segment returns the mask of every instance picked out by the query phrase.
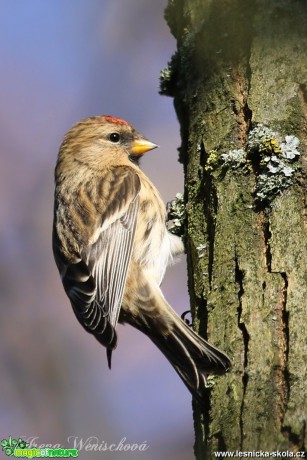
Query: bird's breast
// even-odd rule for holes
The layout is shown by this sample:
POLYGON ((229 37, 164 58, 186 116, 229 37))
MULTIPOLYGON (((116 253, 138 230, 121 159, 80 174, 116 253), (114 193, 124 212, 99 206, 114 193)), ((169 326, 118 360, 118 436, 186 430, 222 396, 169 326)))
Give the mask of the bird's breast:
POLYGON ((159 193, 153 185, 149 182, 142 182, 142 186, 140 196, 140 202, 133 253, 133 259, 144 269, 148 270, 152 273, 159 284, 162 280, 166 268, 172 257, 171 252, 170 236, 165 225, 166 215, 165 206, 161 198, 159 193))

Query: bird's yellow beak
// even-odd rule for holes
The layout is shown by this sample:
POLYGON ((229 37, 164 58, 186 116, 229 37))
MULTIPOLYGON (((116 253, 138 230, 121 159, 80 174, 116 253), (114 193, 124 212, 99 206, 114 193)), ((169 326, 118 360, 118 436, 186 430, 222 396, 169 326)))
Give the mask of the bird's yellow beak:
POLYGON ((138 156, 143 154, 148 151, 158 147, 159 146, 143 138, 139 138, 133 141, 131 151, 132 155, 138 156))

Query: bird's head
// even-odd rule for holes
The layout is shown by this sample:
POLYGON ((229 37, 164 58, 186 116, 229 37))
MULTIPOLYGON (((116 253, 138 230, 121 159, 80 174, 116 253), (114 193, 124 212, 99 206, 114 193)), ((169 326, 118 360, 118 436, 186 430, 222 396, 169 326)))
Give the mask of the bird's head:
POLYGON ((59 162, 71 159, 80 164, 85 164, 93 168, 109 167, 107 165, 125 164, 129 161, 137 162, 144 153, 157 147, 157 145, 149 141, 134 129, 134 127, 124 120, 111 116, 96 116, 84 119, 77 123, 66 135, 61 146, 59 154, 59 162))

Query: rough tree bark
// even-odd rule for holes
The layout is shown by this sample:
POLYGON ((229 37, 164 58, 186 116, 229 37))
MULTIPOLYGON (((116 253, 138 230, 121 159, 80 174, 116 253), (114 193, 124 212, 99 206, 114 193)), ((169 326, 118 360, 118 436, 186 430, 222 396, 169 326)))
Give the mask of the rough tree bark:
POLYGON ((189 287, 194 326, 213 343, 228 353, 233 362, 233 369, 225 376, 215 378, 209 391, 204 413, 193 403, 196 439, 195 450, 196 459, 214 458, 214 451, 288 450, 302 451, 306 440, 306 368, 307 320, 306 315, 307 293, 307 246, 304 216, 307 145, 307 1, 300 0, 169 0, 165 17, 177 42, 177 50, 168 67, 161 74, 161 93, 172 96, 181 127, 182 142, 180 156, 185 172, 186 230, 185 238, 188 257, 189 287))

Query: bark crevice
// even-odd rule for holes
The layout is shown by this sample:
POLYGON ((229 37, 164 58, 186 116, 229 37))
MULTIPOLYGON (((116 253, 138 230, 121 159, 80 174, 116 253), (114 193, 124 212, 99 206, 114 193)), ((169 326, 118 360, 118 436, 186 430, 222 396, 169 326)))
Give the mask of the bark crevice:
MULTIPOLYGON (((210 291, 212 288, 212 281, 214 258, 215 229, 216 217, 218 209, 218 198, 217 191, 212 178, 211 174, 206 174, 204 167, 204 178, 203 182, 204 200, 203 202, 204 206, 204 213, 206 225, 206 229, 208 241, 208 265, 209 287, 210 291)), ((201 158, 204 158, 204 165, 206 165, 208 156, 204 145, 202 142, 201 147, 201 158)))
POLYGON ((288 285, 288 277, 286 272, 280 272, 281 276, 284 282, 282 296, 282 309, 281 313, 282 315, 283 353, 284 362, 283 367, 283 382, 285 395, 284 396, 284 409, 281 423, 283 422, 285 410, 286 410, 288 402, 289 402, 291 386, 290 385, 290 376, 288 362, 289 364, 289 356, 290 338, 289 317, 289 313, 287 309, 288 285))
POLYGON ((243 282, 244 278, 244 271, 240 269, 239 264, 239 259, 237 255, 235 257, 235 279, 238 286, 238 301, 239 305, 237 309, 238 315, 238 327, 242 333, 242 337, 244 346, 243 369, 242 382, 242 397, 240 409, 240 418, 239 422, 240 426, 240 450, 243 450, 244 432, 244 421, 243 417, 245 405, 245 397, 249 378, 247 369, 248 367, 248 356, 249 344, 250 336, 248 332, 245 324, 242 318, 243 309, 242 304, 242 298, 244 294, 244 286, 243 282))
POLYGON ((271 235, 270 224, 270 220, 268 215, 264 215, 263 226, 263 231, 265 250, 265 255, 267 272, 270 273, 272 272, 271 265, 272 267, 272 257, 270 241, 272 234, 271 235))

